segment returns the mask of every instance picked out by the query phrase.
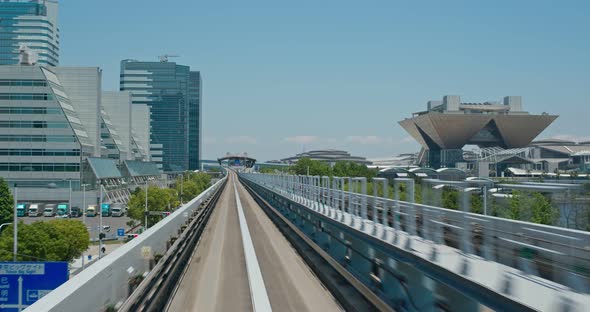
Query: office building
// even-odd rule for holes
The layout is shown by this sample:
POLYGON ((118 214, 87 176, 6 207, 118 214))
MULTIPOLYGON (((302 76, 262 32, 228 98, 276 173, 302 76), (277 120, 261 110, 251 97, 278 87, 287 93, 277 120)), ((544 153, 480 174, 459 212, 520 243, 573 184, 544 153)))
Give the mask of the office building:
MULTIPOLYGON (((113 91, 103 91, 101 95, 101 101, 103 113, 103 120, 106 130, 109 130, 108 136, 106 133, 101 134, 101 139, 106 140, 114 140, 110 144, 116 144, 120 160, 135 160, 132 149, 132 115, 131 96, 129 92, 113 91), (109 135, 114 131, 119 140, 115 140, 115 137, 109 135)), ((147 127, 149 128, 149 123, 147 127)))
POLYGON ((132 60, 125 60, 121 62, 121 72, 120 91, 131 91, 133 105, 143 104, 149 106, 151 114, 150 157, 152 161, 157 162, 160 168, 167 172, 174 172, 198 168, 200 152, 200 117, 202 92, 201 87, 201 78, 199 72, 191 72, 189 66, 179 65, 164 58, 159 62, 147 62, 132 60))
POLYGON ((466 145, 476 145, 482 148, 495 147, 506 149, 520 148, 525 147, 558 117, 544 113, 539 115, 530 114, 523 109, 521 96, 511 96, 505 97, 503 102, 462 103, 459 95, 448 95, 443 97, 442 103, 434 101, 428 101, 426 111, 414 113, 412 117, 398 122, 415 140, 422 145, 422 150, 419 155, 419 164, 433 168, 454 167, 456 163, 464 161, 462 148, 466 145))
POLYGON ((4 0, 0 2, 0 65, 12 65, 19 64, 20 55, 19 50, 26 47, 34 52, 37 64, 46 65, 57 66, 59 62, 59 30, 57 22, 58 16, 58 5, 57 1, 47 0, 34 0, 30 1, 14 0, 4 0))
POLYGON ((71 181, 75 187, 80 184, 81 172, 80 167, 81 159, 93 155, 95 147, 65 87, 52 69, 38 66, 8 66, 0 66, 0 130, 0 174, 12 185, 17 184, 23 186, 50 184, 63 187, 71 181))
POLYGON ((151 161, 150 154, 151 117, 150 108, 148 105, 142 104, 136 104, 131 106, 132 114, 132 121, 131 125, 132 131, 132 137, 135 159, 138 160, 151 161))

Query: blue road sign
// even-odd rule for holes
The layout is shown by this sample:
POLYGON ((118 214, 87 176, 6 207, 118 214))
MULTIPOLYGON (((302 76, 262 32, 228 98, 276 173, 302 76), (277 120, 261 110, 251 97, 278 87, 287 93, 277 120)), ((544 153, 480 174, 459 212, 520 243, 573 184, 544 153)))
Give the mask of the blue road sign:
POLYGON ((69 276, 68 266, 68 262, 0 262, 0 311, 20 311, 32 304, 68 280, 69 276))
POLYGON ((117 235, 120 236, 125 236, 125 229, 123 228, 118 228, 117 231, 117 235))

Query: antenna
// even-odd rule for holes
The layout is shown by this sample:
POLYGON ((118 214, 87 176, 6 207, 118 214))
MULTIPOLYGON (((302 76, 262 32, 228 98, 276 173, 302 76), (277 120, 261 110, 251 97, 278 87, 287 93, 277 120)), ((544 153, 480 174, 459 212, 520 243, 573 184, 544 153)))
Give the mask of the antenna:
POLYGON ((158 56, 158 57, 161 63, 162 62, 168 62, 168 59, 172 57, 180 57, 179 55, 175 55, 166 54, 162 55, 158 56))

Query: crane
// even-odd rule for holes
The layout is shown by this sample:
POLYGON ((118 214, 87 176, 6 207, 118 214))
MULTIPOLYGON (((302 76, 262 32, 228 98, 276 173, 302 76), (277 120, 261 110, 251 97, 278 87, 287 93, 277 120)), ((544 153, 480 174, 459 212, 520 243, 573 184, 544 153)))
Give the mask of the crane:
POLYGON ((161 63, 162 62, 168 62, 168 58, 173 57, 181 57, 178 55, 173 55, 166 54, 162 55, 158 56, 158 57, 161 63))

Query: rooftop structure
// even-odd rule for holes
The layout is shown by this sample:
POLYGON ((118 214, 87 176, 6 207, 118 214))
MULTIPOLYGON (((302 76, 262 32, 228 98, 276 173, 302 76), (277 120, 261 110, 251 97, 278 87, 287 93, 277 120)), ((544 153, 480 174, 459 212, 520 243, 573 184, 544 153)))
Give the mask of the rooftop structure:
POLYGON ((299 159, 304 158, 309 158, 313 160, 324 161, 333 164, 339 161, 348 161, 358 163, 358 164, 369 165, 372 163, 365 158, 366 157, 353 156, 349 153, 345 151, 330 149, 325 150, 318 150, 310 151, 298 154, 294 156, 282 159, 281 158, 281 162, 286 163, 296 163, 299 159))

